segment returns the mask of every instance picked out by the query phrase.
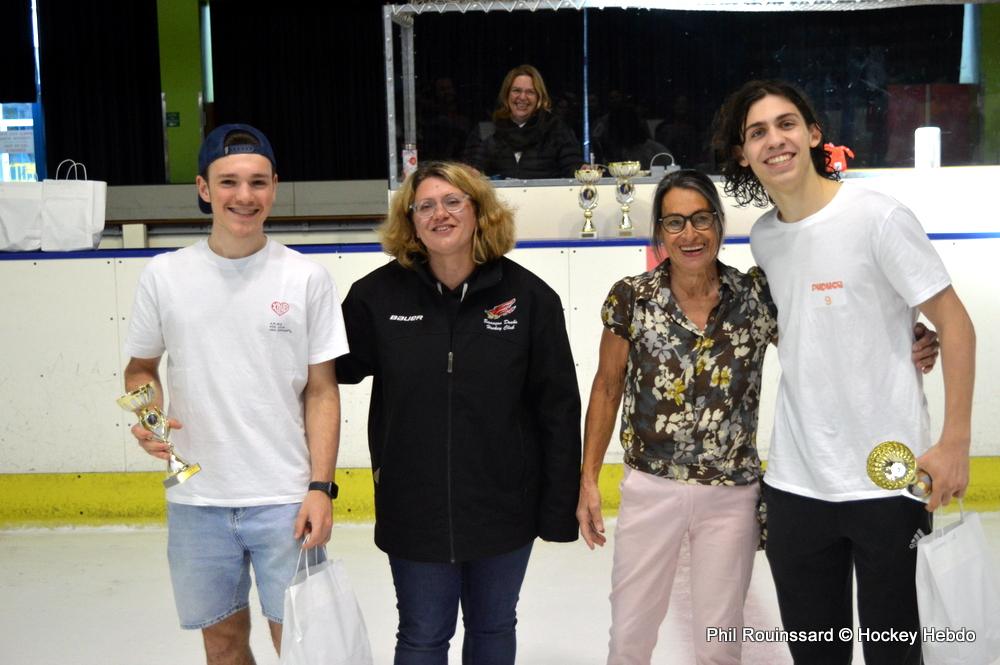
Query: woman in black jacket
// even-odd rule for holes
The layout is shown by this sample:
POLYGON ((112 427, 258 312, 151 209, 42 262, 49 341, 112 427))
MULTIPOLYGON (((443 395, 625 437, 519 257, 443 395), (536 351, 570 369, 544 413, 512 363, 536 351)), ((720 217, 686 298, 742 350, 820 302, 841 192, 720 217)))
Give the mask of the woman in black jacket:
POLYGON ((582 150, 572 130, 560 119, 551 113, 551 100, 541 75, 533 65, 521 65, 509 71, 503 80, 493 115, 494 134, 480 141, 478 131, 472 132, 464 159, 488 176, 523 179, 556 178, 572 178, 583 160, 582 150))
POLYGON ((373 375, 368 438, 375 484, 376 544, 389 555, 400 614, 395 664, 445 663, 461 602, 465 628, 463 663, 508 664, 514 663, 516 603, 534 538, 565 542, 577 539, 575 511, 579 485, 580 401, 560 297, 538 277, 503 256, 514 244, 514 218, 485 178, 463 165, 430 161, 419 166, 393 198, 382 234, 383 249, 396 259, 353 284, 342 306, 352 352, 337 359, 338 381, 351 384, 373 375))

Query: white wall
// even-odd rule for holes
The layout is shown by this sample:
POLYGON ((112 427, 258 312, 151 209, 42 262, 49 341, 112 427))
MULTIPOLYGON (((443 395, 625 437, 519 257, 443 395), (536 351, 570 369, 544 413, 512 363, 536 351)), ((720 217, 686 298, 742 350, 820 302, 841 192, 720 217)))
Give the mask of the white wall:
MULTIPOLYGON (((122 349, 135 283, 147 258, 125 258, 104 251, 81 258, 14 256, 0 262, 0 302, 5 317, 0 328, 0 473, 156 470, 161 465, 141 452, 127 433, 134 417, 115 406, 122 387, 121 371, 126 361, 122 349)), ((646 249, 641 246, 603 246, 569 242, 553 247, 516 249, 511 256, 545 279, 561 296, 566 312, 581 392, 586 402, 596 363, 601 326, 598 312, 609 287, 620 277, 645 271, 646 249)), ((976 325, 978 335, 976 395, 974 405, 973 454, 1000 456, 1000 300, 991 279, 1000 250, 1000 237, 934 240, 976 325)), ((888 173, 865 182, 893 193, 917 212, 930 234, 959 232, 1000 233, 1000 217, 990 193, 1000 184, 1000 167, 976 169, 943 169, 933 175, 888 173)), ((367 467, 366 425, 368 385, 343 387, 344 422, 340 467, 367 467)), ((389 259, 374 251, 310 255, 330 271, 343 295, 353 281, 389 259)), ((750 224, 738 218, 730 220, 729 243, 722 248, 721 260, 744 270, 753 263, 744 236, 750 224)), ((766 362, 759 443, 767 451, 778 371, 775 353, 766 362)), ((935 371, 925 382, 933 422, 940 426, 943 400, 940 371, 935 371)), ((548 202, 549 216, 576 220, 575 197, 564 204, 548 202)), ((521 202, 521 215, 528 219, 545 215, 521 202)), ((620 461, 620 447, 611 445, 608 461, 620 461)), ((614 223, 610 208, 606 220, 609 229, 614 223)))

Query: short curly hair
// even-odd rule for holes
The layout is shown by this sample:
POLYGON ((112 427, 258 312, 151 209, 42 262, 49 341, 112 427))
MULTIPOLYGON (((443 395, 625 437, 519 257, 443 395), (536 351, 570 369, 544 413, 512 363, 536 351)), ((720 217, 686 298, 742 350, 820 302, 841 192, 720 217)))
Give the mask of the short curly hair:
POLYGON ((429 178, 440 178, 468 195, 475 211, 476 219, 472 250, 474 262, 478 265, 499 259, 515 246, 515 227, 513 210, 497 196, 495 189, 486 178, 470 166, 455 162, 430 161, 420 163, 416 170, 404 181, 400 189, 392 196, 386 221, 378 228, 383 251, 392 256, 404 267, 411 268, 415 262, 427 260, 428 254, 427 249, 417 236, 412 217, 411 207, 414 203, 416 190, 423 181, 429 178))
POLYGON ((839 173, 828 169, 830 158, 823 146, 822 127, 812 106, 803 92, 791 83, 775 80, 753 80, 748 82, 727 98, 715 117, 712 143, 725 183, 725 193, 734 198, 740 206, 751 204, 760 207, 766 207, 774 203, 750 167, 740 165, 746 120, 750 107, 765 96, 773 95, 785 98, 797 108, 808 126, 816 126, 821 134, 818 144, 809 151, 815 171, 824 178, 839 181, 839 173))

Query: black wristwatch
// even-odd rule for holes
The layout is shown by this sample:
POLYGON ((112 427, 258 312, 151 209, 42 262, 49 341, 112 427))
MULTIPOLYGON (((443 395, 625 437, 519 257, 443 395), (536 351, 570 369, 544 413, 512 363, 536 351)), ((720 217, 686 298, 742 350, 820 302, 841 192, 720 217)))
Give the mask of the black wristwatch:
POLYGON ((308 490, 312 491, 314 490, 321 491, 327 494, 331 500, 337 498, 339 491, 337 484, 331 481, 327 482, 317 481, 309 482, 308 490))

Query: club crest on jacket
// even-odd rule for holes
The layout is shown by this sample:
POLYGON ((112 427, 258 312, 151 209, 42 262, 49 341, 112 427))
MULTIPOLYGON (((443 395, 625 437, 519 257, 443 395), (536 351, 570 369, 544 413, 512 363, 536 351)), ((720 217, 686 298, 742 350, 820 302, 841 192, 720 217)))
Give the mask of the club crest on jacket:
POLYGON ((493 320, 501 318, 514 312, 516 308, 516 297, 497 305, 484 311, 488 319, 493 320))

